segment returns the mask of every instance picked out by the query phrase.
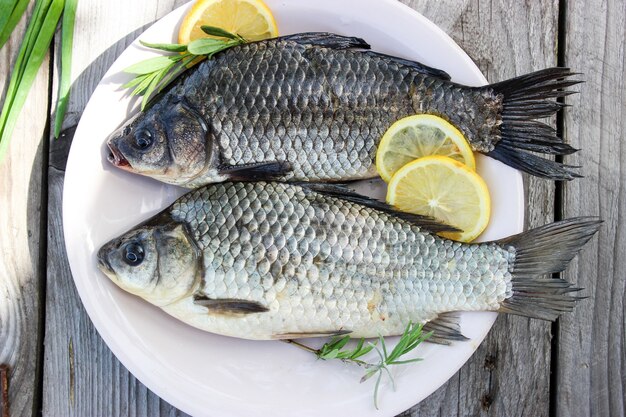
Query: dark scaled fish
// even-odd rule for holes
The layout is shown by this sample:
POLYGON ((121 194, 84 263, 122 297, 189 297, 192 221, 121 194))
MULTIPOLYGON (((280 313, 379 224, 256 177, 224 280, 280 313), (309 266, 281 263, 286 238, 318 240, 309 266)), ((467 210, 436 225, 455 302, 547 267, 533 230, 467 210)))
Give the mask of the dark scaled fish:
POLYGON ((292 184, 272 182, 226 182, 206 186, 190 192, 159 214, 103 246, 98 252, 99 268, 119 287, 142 298, 182 321, 206 331, 249 339, 282 339, 348 333, 354 337, 372 337, 401 334, 408 322, 426 323, 426 329, 435 331, 432 341, 445 342, 463 339, 455 311, 499 311, 550 320, 571 309, 579 298, 574 294, 578 289, 562 279, 544 278, 545 274, 561 271, 599 228, 600 222, 593 218, 578 218, 551 224, 494 242, 467 244, 441 238, 432 232, 450 229, 430 219, 395 211, 385 204, 353 193, 332 184, 292 184))
POLYGON ((376 177, 375 158, 376 148, 384 132, 398 119, 417 113, 438 114, 459 128, 475 150, 533 175, 556 180, 569 180, 578 176, 570 167, 532 154, 527 151, 556 155, 570 154, 576 150, 564 143, 548 125, 535 120, 552 115, 563 106, 554 100, 572 93, 563 89, 579 82, 566 79, 573 74, 566 68, 551 68, 483 87, 468 87, 451 82, 447 73, 416 62, 370 51, 367 43, 361 39, 325 33, 303 33, 233 47, 189 70, 154 100, 150 108, 127 122, 108 139, 109 159, 115 166, 169 183, 191 188, 209 183, 242 179, 242 168, 250 179, 275 179, 299 181, 344 181, 376 177))

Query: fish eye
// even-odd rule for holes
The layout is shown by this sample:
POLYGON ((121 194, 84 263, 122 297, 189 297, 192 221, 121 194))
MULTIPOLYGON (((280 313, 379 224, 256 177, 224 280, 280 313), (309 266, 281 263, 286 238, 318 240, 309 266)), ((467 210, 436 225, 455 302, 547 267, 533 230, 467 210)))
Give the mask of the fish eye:
POLYGON ((147 129, 139 129, 135 135, 135 140, 134 144, 136 148, 140 150, 144 150, 148 148, 152 145, 153 141, 153 136, 151 132, 147 129))
POLYGON ((132 242, 127 244, 124 248, 124 260, 128 265, 133 266, 137 266, 143 262, 144 256, 144 250, 141 244, 137 242, 132 242))

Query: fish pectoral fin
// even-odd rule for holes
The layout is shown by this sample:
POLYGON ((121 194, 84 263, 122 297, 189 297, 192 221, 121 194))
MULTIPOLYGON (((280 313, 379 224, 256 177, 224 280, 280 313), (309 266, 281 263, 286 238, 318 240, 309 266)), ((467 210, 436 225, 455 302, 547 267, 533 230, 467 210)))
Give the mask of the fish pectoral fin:
POLYGON ((445 80, 449 80, 451 79, 450 75, 446 72, 442 70, 428 66, 419 62, 397 57, 377 52, 371 51, 365 51, 364 54, 375 57, 379 57, 388 61, 394 62, 394 63, 408 67, 421 74, 439 78, 445 80))
POLYGON ((282 161, 271 161, 273 162, 254 163, 242 165, 223 165, 218 168, 219 174, 227 176, 230 181, 267 181, 279 179, 292 171, 290 163, 282 161))
POLYGON ((340 336, 345 335, 353 332, 349 330, 332 330, 330 331, 323 331, 301 332, 294 332, 278 334, 272 336, 272 338, 277 340, 284 339, 289 339, 310 338, 317 337, 340 336))
POLYGON ((253 301, 238 299, 213 299, 203 296, 194 296, 194 304, 207 308, 209 313, 218 314, 249 314, 266 312, 270 309, 255 301, 253 301))
POLYGON ((370 49, 370 45, 361 38, 343 36, 326 32, 308 32, 306 33, 301 33, 280 37, 279 40, 290 41, 303 45, 312 45, 336 49, 346 49, 353 48, 370 49))
POLYGON ((458 312, 448 312, 437 315, 439 316, 423 325, 423 332, 432 332, 432 335, 426 340, 432 343, 448 345, 453 341, 465 341, 469 339, 461 333, 460 324, 460 317, 458 312))
POLYGON ((400 211, 384 202, 367 197, 357 193, 343 185, 323 183, 298 183, 301 187, 315 192, 321 194, 343 199, 349 201, 384 212, 393 216, 407 221, 419 227, 424 231, 436 233, 439 232, 459 232, 460 230, 452 226, 445 224, 438 220, 428 216, 424 216, 400 211))

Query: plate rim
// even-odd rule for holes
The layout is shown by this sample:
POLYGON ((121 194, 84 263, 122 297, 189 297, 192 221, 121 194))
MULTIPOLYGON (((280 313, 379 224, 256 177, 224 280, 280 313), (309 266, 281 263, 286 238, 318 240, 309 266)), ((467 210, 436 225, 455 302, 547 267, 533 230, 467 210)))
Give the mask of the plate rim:
MULTIPOLYGON (((140 366, 136 365, 132 358, 126 354, 123 346, 115 341, 114 335, 96 313, 95 309, 86 302, 85 295, 80 290, 81 286, 74 277, 77 267, 69 256, 70 250, 68 243, 69 232, 65 225, 71 222, 66 206, 68 190, 67 181, 63 183, 63 203, 62 208, 63 232, 65 247, 73 281, 83 306, 99 335, 104 341, 115 357, 127 368, 130 373, 149 389, 173 406, 191 415, 195 415, 198 410, 187 403, 182 404, 178 397, 171 396, 165 386, 157 383, 140 366)), ((395 0, 361 0, 364 8, 373 3, 396 9, 402 13, 409 15, 446 41, 468 65, 475 76, 487 84, 486 79, 476 64, 464 50, 441 28, 417 11, 406 5, 395 0)), ((194 0, 191 1, 174 9, 151 24, 130 43, 115 60, 107 70, 93 92, 92 96, 100 86, 103 80, 118 72, 112 70, 120 57, 130 48, 138 45, 138 40, 150 29, 156 24, 170 15, 190 7, 194 0)), ((521 172, 517 171, 515 187, 520 190, 522 206, 520 210, 518 218, 512 220, 520 231, 523 230, 525 209, 526 204, 521 172)), ((470 356, 445 377, 445 381, 433 390, 431 394, 444 384, 469 361, 492 327, 495 315, 485 334, 472 345, 472 352, 470 356)), ((65 179, 69 177, 68 173, 72 172, 71 163, 76 147, 72 146, 69 151, 66 168, 65 179)), ((396 414, 407 409, 403 406, 390 411, 396 414)), ((92 102, 91 96, 82 112, 86 112, 92 102)), ((426 397, 409 406, 410 407, 418 404, 426 397)), ((79 121, 77 132, 80 126, 79 121)))

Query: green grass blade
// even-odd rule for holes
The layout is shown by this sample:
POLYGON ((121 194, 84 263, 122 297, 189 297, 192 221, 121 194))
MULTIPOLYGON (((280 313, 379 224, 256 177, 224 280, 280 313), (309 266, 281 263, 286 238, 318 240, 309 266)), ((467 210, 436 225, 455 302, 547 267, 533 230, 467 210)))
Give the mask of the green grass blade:
MULTIPOLYGON (((52 0, 47 9, 45 14, 41 20, 40 31, 34 34, 31 32, 26 47, 31 45, 30 54, 25 55, 26 61, 21 71, 22 75, 17 86, 12 94, 12 100, 7 107, 8 100, 5 100, 5 105, 0 120, 0 161, 2 160, 7 148, 9 140, 29 91, 48 50, 53 37, 61 14, 63 10, 64 0, 52 0), (30 42, 33 37, 32 45, 30 42)), ((15 76, 17 71, 12 75, 15 76)))
POLYGON ((72 55, 74 27, 76 11, 78 0, 65 0, 62 23, 61 54, 61 70, 57 104, 56 111, 54 129, 54 137, 58 138, 61 132, 62 124, 68 106, 71 83, 71 61, 72 55))
MULTIPOLYGON (((5 24, 7 19, 8 19, 8 15, 13 11, 17 4, 19 0, 4 0, 0 1, 0 13, 2 13, 2 16, 0 16, 0 23, 5 24), (6 14, 6 18, 4 17, 6 14)), ((2 27, 1 25, 0 28, 2 27)))
POLYGON ((17 6, 19 4, 19 0, 0 0, 0 32, 1 34, 4 30, 10 17, 17 6))
POLYGON ((26 30, 11 74, 11 78, 5 94, 5 98, 2 110, 0 114, 0 138, 1 138, 9 111, 14 100, 17 89, 21 82, 23 75, 25 66, 24 62, 30 55, 36 38, 52 0, 45 0, 43 1, 38 1, 35 5, 31 19, 26 30))
POLYGON ((7 10, 6 15, 4 14, 5 12, 4 7, 0 8, 0 48, 2 48, 21 19, 28 5, 30 0, 17 0, 12 2, 14 6, 11 10, 7 10))

